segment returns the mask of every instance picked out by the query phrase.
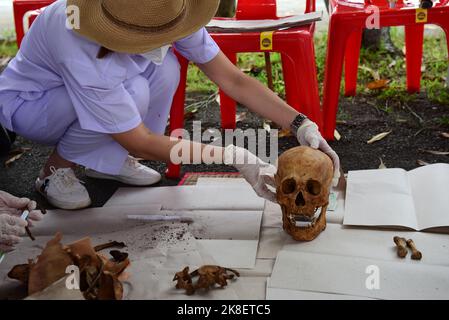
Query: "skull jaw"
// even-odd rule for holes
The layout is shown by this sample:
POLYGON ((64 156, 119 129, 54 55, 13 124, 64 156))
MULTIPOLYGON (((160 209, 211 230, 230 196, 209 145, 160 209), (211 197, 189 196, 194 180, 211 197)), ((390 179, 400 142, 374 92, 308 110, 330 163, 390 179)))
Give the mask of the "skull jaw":
POLYGON ((327 205, 321 208, 321 212, 319 217, 315 224, 312 227, 304 228, 297 227, 294 223, 292 223, 288 216, 289 215, 284 207, 282 207, 283 219, 283 228, 294 240, 299 241, 311 241, 315 239, 321 232, 325 230, 326 226, 326 217, 327 205))

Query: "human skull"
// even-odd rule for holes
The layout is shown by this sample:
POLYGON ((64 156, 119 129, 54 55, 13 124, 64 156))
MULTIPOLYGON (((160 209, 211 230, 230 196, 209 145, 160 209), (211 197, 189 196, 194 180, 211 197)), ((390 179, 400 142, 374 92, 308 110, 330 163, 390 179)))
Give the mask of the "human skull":
POLYGON ((278 169, 275 176, 276 186, 276 198, 282 209, 283 221, 283 229, 296 240, 301 241, 310 241, 316 238, 326 227, 326 212, 329 200, 330 189, 333 176, 333 164, 330 158, 322 152, 305 146, 302 146, 290 149, 282 154, 278 160, 278 169))

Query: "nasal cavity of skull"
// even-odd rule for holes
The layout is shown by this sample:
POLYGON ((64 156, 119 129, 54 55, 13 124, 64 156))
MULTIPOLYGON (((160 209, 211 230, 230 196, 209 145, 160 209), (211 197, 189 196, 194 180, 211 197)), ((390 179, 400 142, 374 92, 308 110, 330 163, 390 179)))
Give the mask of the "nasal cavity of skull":
POLYGON ((307 181, 306 188, 307 192, 308 192, 311 194, 316 196, 320 194, 321 192, 321 183, 315 180, 311 179, 307 181))
POLYGON ((302 192, 299 192, 296 198, 295 203, 298 207, 301 207, 305 205, 306 203, 304 198, 302 192))
POLYGON ((289 194, 293 193, 296 189, 296 183, 295 179, 291 178, 284 180, 282 184, 282 192, 285 194, 289 194))

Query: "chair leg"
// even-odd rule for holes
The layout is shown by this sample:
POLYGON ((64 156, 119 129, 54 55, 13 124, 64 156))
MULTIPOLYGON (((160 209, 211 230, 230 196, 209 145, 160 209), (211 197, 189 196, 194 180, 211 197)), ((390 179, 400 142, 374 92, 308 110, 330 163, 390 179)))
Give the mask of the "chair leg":
POLYGON ((407 88, 409 93, 415 93, 420 91, 421 71, 423 51, 423 44, 424 24, 405 25, 405 34, 406 56, 407 84, 407 88))
POLYGON ((358 73, 358 69, 361 43, 362 39, 362 30, 353 32, 349 37, 346 47, 345 56, 345 96, 355 96, 356 92, 358 73))
POLYGON ((297 111, 304 112, 301 108, 300 97, 301 96, 300 91, 300 84, 298 80, 296 68, 294 61, 290 56, 284 53, 281 53, 282 65, 283 79, 284 77, 285 92, 287 103, 297 111))
POLYGON ((323 137, 328 140, 333 140, 336 126, 336 119, 338 107, 340 88, 344 57, 347 38, 348 30, 339 29, 338 21, 332 16, 330 20, 330 25, 328 39, 328 43, 326 60, 326 64, 323 95, 324 93, 323 104, 323 108, 324 132, 323 137))
MULTIPOLYGON (((236 102, 226 94, 219 88, 220 99, 221 121, 221 125, 223 129, 236 129, 236 102)), ((235 65, 237 64, 237 53, 225 53, 229 60, 235 65)))
POLYGON ((309 41, 302 41, 292 47, 286 52, 282 53, 282 58, 283 70, 286 93, 287 103, 297 110, 305 114, 322 129, 322 116, 320 104, 318 84, 316 73, 315 54, 312 36, 309 41), (302 80, 300 79, 306 79, 306 81, 302 80))
MULTIPOLYGON (((182 57, 178 55, 178 59, 180 63, 180 80, 179 85, 174 97, 170 113, 170 134, 177 129, 180 129, 184 127, 184 109, 185 101, 186 83, 187 73, 189 61, 182 57)), ((172 179, 177 179, 180 177, 181 169, 181 165, 177 165, 169 162, 166 172, 166 177, 172 179)))

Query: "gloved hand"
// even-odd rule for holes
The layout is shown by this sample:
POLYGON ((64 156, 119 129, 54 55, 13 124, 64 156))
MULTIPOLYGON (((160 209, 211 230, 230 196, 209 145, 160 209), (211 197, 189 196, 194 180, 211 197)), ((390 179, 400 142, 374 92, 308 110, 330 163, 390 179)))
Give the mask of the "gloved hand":
POLYGON ((0 215, 3 214, 11 215, 16 217, 20 217, 25 209, 30 212, 28 218, 30 228, 32 225, 33 227, 33 222, 40 221, 43 217, 42 213, 37 210, 35 210, 37 206, 36 202, 31 200, 27 198, 18 198, 10 194, 0 190, 0 215))
POLYGON ((4 252, 8 252, 14 250, 15 246, 21 241, 20 235, 21 236, 26 232, 25 228, 28 224, 27 222, 19 217, 13 215, 5 214, 0 214, 0 251, 4 252))
POLYGON ((326 140, 322 137, 317 125, 313 122, 307 119, 306 119, 302 125, 299 128, 297 132, 297 138, 300 144, 306 146, 310 146, 311 148, 318 149, 325 153, 332 159, 334 166, 334 176, 332 182, 332 186, 337 186, 340 176, 340 162, 339 158, 337 154, 329 145, 326 140))
POLYGON ((258 196, 262 197, 269 201, 276 202, 276 197, 274 192, 269 189, 267 185, 275 186, 274 175, 277 171, 276 167, 264 162, 256 156, 247 150, 233 145, 230 145, 225 148, 223 159, 225 164, 234 166, 242 175, 245 179, 253 188, 258 196))

